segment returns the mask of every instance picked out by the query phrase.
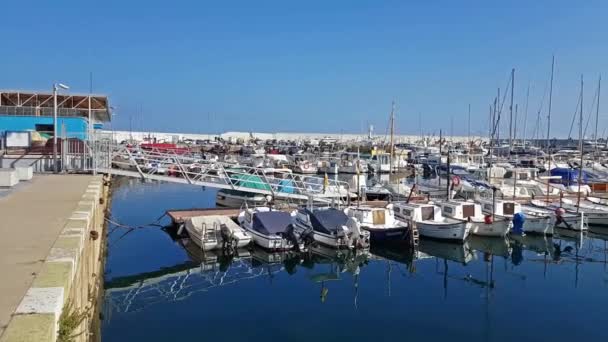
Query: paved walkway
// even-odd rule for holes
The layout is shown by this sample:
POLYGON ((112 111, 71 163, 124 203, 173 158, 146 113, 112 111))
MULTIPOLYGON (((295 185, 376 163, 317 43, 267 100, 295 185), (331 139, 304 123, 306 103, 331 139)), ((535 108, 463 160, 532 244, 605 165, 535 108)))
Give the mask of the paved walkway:
POLYGON ((28 183, 22 183, 8 195, 0 197, 0 334, 1 336, 12 315, 33 281, 35 274, 40 271, 42 264, 69 217, 84 193, 91 179, 91 176, 69 175, 45 175, 36 177, 28 183))

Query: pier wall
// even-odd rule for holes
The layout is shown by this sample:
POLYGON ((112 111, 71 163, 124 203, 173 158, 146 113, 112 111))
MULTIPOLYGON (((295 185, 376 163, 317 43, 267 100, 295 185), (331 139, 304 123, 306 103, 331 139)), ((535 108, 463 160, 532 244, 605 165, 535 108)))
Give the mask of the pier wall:
POLYGON ((102 176, 94 176, 90 181, 44 261, 40 271, 35 276, 33 282, 18 306, 4 332, 0 338, 0 342, 31 341, 49 342, 58 341, 87 341, 92 338, 91 328, 98 326, 99 296, 102 290, 105 237, 104 221, 109 189, 102 176))

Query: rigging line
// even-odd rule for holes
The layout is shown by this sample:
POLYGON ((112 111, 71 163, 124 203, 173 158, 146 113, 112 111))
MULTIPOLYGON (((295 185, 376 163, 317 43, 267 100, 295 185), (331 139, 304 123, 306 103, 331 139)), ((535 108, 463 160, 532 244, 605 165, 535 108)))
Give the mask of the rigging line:
POLYGON ((592 103, 590 107, 589 113, 587 119, 586 126, 585 124, 585 129, 583 134, 583 138, 586 134, 587 130, 591 117, 595 110, 595 106, 598 94, 598 89, 596 89, 592 103))
POLYGON ((577 117, 578 111, 580 104, 581 97, 580 94, 579 94, 575 110, 573 115, 571 124, 570 129, 568 136, 568 139, 570 139, 576 117, 577 117))
MULTIPOLYGON (((497 114, 496 123, 495 121, 494 126, 492 132, 492 137, 494 137, 496 133, 497 129, 499 125, 502 111, 502 109, 506 100, 506 96, 508 92, 509 91, 505 91, 503 95, 503 99, 498 109, 497 114)), ((510 75, 506 86, 505 89, 508 89, 512 81, 512 79, 510 75)), ((498 102, 501 99, 497 99, 498 102)))
POLYGON ((537 112, 537 118, 532 138, 536 137, 537 141, 538 140, 540 131, 541 121, 541 112, 542 112, 545 100, 549 86, 549 82, 546 82, 544 90, 541 99, 538 111, 537 112))

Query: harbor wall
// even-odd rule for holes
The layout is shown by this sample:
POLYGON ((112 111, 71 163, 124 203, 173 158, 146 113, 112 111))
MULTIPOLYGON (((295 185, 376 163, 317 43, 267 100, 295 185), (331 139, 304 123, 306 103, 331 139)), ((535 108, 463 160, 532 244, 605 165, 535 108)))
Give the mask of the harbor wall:
POLYGON ((104 222, 109 195, 108 180, 96 175, 91 180, 60 234, 47 255, 40 272, 36 274, 32 283, 11 319, 2 336, 0 342, 30 341, 53 342, 100 340, 99 335, 91 329, 98 329, 100 298, 103 285, 103 275, 105 239, 104 222))

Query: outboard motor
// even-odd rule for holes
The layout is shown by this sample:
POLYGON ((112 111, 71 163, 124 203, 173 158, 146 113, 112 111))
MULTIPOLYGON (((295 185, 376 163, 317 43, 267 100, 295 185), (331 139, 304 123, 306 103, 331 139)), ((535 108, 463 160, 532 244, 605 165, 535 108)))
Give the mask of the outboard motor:
POLYGON ((524 228, 525 219, 525 215, 520 212, 513 215, 513 225, 512 230, 513 234, 518 235, 525 235, 524 228))
POLYGON ((294 247, 295 251, 300 252, 300 241, 296 235, 294 231, 294 227, 290 224, 287 228, 285 232, 285 239, 293 244, 293 249, 294 247))
POLYGON ((233 233, 230 229, 226 224, 222 223, 221 225, 220 223, 220 235, 222 239, 223 250, 224 249, 232 249, 233 247, 233 237, 234 239, 233 233))

